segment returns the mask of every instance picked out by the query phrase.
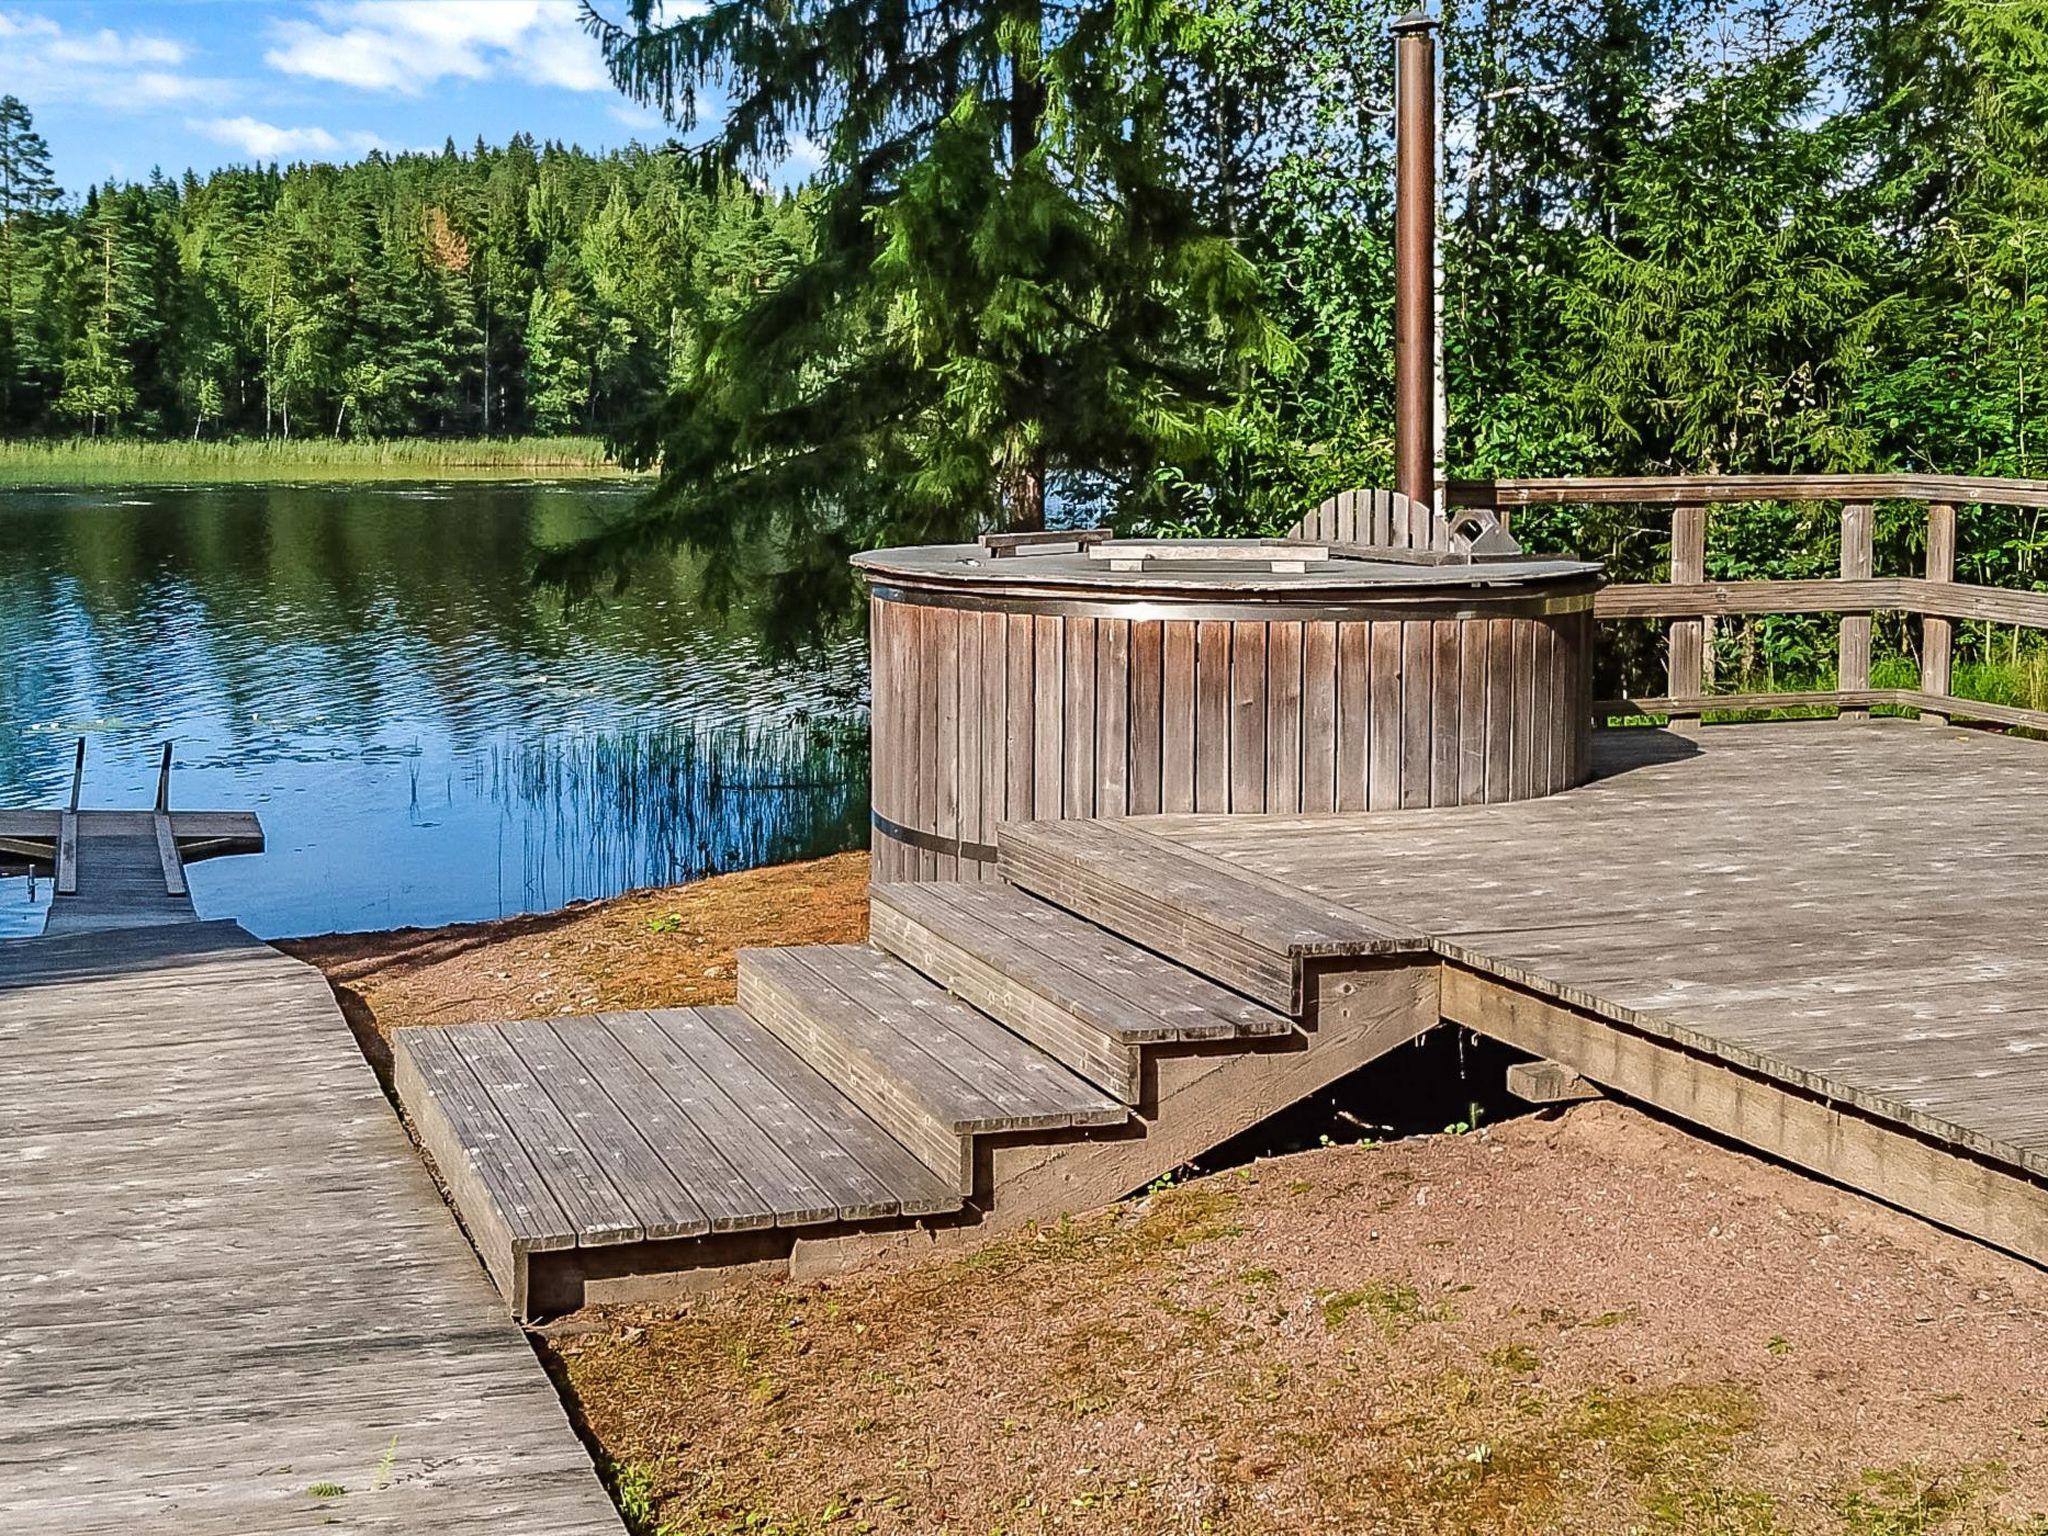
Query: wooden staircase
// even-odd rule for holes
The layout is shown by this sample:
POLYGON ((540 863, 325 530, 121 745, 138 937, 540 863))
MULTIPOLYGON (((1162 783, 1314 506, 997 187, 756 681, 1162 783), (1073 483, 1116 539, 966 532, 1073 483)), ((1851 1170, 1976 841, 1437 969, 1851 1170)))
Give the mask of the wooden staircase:
POLYGON ((1401 933, 1118 823, 1076 821, 1006 826, 998 838, 1002 883, 883 884, 872 889, 870 944, 742 951, 736 1008, 684 1009, 397 1032, 393 1076, 402 1103, 503 1295, 521 1316, 652 1294, 757 1267, 811 1271, 842 1266, 892 1242, 949 1243, 1099 1205, 1136 1188, 1437 1024, 1437 968, 1424 936, 1401 933))

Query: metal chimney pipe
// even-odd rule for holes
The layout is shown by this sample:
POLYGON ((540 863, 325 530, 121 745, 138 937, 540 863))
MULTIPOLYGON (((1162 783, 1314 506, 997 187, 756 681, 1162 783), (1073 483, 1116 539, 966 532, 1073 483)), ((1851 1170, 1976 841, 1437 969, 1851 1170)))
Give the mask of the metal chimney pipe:
POLYGON ((1436 322, 1435 279, 1437 203, 1436 182, 1437 134, 1435 91, 1437 21, 1424 13, 1412 12, 1395 21, 1396 196, 1395 208, 1395 488, 1413 500, 1433 506, 1435 499, 1436 322))

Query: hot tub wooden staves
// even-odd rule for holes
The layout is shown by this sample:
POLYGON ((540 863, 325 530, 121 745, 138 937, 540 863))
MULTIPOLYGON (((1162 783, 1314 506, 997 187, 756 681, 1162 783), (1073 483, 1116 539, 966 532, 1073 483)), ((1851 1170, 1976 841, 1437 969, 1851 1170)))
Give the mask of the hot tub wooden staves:
POLYGON ((1559 559, 1425 564, 1402 552, 1295 540, 1165 546, 1070 538, 1065 546, 968 545, 885 551, 859 558, 870 584, 873 673, 873 840, 876 880, 988 878, 1000 823, 1166 813, 1309 813, 1502 802, 1548 796, 1586 776, 1591 697, 1591 605, 1598 567, 1559 559))

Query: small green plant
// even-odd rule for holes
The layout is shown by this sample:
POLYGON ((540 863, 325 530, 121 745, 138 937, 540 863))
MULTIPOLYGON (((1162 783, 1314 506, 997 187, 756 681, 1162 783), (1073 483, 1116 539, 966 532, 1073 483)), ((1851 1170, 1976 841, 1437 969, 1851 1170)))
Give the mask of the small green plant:
POLYGON ((343 1485, 328 1480, 311 1484, 306 1491, 310 1497, 323 1500, 338 1498, 344 1496, 347 1490, 343 1485))
POLYGON ((1766 1341, 1766 1348, 1769 1353, 1782 1356, 1791 1353, 1792 1347, 1789 1339, 1782 1335, 1775 1335, 1766 1341))
POLYGON ((1942 1473, 1911 1465, 1863 1471, 1859 1483, 1842 1497, 1836 1511, 1854 1536, 1922 1536, 1947 1527, 1952 1518, 1963 1513, 1975 1501, 1985 1481, 1985 1468, 1964 1468, 1942 1473))
POLYGON ((1362 1311, 1372 1318, 1384 1334, 1399 1331, 1420 1318, 1423 1312, 1419 1293, 1413 1286, 1394 1281, 1375 1281, 1355 1289, 1321 1295, 1318 1302, 1327 1329, 1337 1332, 1354 1313, 1362 1311))
POLYGON ((656 934, 668 934, 681 931, 684 925, 683 917, 679 913, 671 912, 648 919, 646 925, 649 931, 656 934))
POLYGON ((1469 1102, 1466 1116, 1446 1126, 1443 1134, 1450 1136, 1460 1136, 1472 1133, 1479 1127, 1484 1111, 1484 1106, 1477 1101, 1469 1102))
POLYGON ((628 1531, 634 1536, 664 1536, 663 1528, 656 1523, 656 1485, 653 1468, 638 1462, 614 1463, 608 1467, 613 1496, 628 1531))
POLYGON ((395 1465, 399 1437, 394 1433, 384 1453, 380 1459, 372 1481, 373 1490, 380 1490, 389 1486, 395 1465))
POLYGON ((1541 1363, 1539 1355, 1532 1347, 1517 1340, 1492 1351, 1488 1357, 1489 1363, 1498 1369, 1516 1374, 1528 1374, 1537 1370, 1541 1363))

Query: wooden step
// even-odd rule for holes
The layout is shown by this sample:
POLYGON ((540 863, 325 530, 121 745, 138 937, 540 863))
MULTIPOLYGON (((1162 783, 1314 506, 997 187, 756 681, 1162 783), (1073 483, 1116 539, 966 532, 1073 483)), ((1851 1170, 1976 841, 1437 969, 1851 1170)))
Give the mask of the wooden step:
POLYGON ((502 1024, 400 1030, 394 1034, 394 1085, 507 1299, 521 1306, 527 1255, 808 1224, 931 1215, 960 1209, 958 1193, 775 1037, 736 1008, 621 1013, 502 1024))
POLYGON ((1128 821, 1077 820, 1005 824, 998 832, 999 869, 1005 880, 1296 1019, 1304 1013, 1304 973, 1310 961, 1428 952, 1429 937, 1334 905, 1216 857, 1149 835, 1128 821))
POLYGON ((797 948, 743 950, 739 957, 739 1004, 965 1195, 973 1192, 972 1136, 986 1133, 1112 1125, 1126 1120, 1126 1107, 1027 1041, 944 991, 891 956, 869 946, 809 946, 797 948))
POLYGON ((1285 1035, 1295 1027, 1289 1018, 1010 885, 978 882, 909 882, 874 886, 870 892, 870 940, 1128 1104, 1139 1102, 1141 1047, 1153 1044, 1285 1035))

